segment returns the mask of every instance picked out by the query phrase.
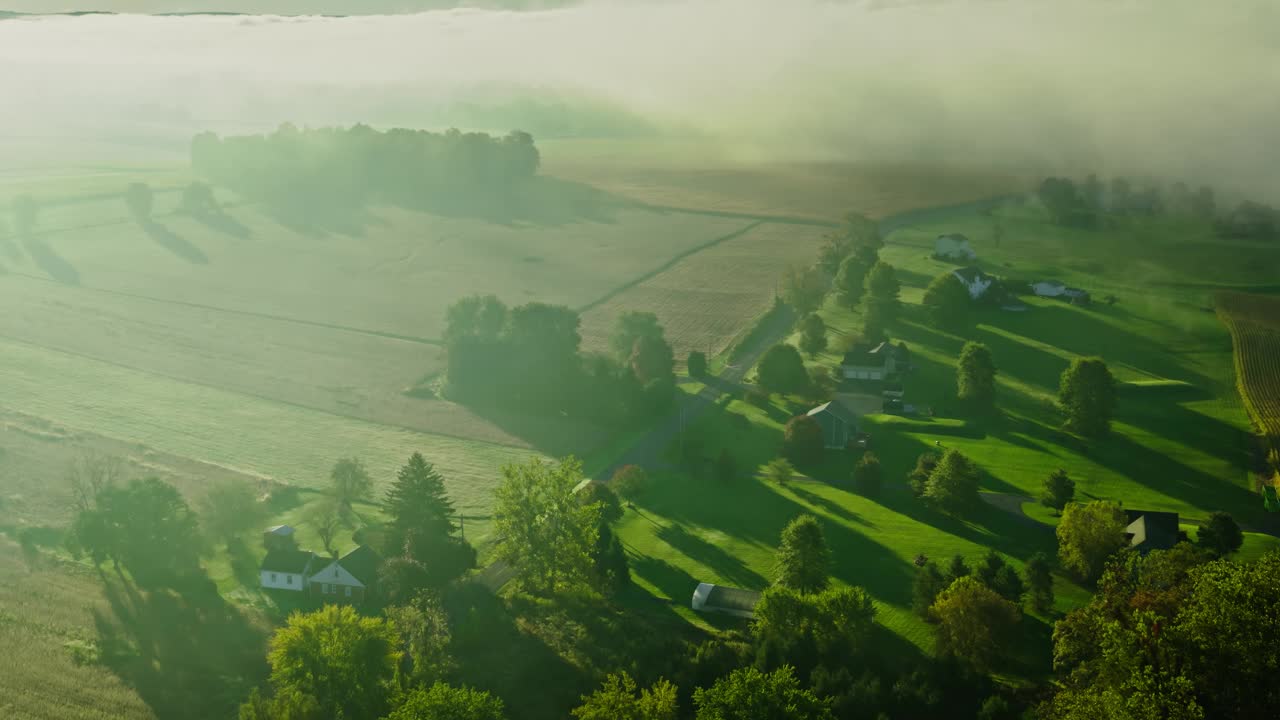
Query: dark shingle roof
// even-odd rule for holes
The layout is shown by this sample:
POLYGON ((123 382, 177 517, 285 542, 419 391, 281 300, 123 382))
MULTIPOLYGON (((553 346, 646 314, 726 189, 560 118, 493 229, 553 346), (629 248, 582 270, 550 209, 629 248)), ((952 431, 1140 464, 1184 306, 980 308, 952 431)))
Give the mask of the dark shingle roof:
POLYGON ((261 567, 263 571, 299 574, 304 572, 314 556, 313 552, 309 551, 288 549, 271 550, 263 560, 261 567))
POLYGON ((349 573, 367 587, 374 585, 381 562, 381 558, 369 546, 361 545, 341 557, 338 562, 349 573))
POLYGON ((981 278, 986 278, 991 277, 979 268, 970 266, 969 267, 961 268, 953 271, 955 275, 959 276, 967 282, 971 283, 981 278))
POLYGON ((846 423, 853 424, 857 422, 857 414, 847 407, 838 399, 838 398, 818 406, 808 411, 807 415, 812 416, 824 414, 829 414, 841 420, 846 423))
POLYGON ((1161 550, 1171 548, 1178 543, 1180 531, 1178 514, 1171 512, 1160 512, 1136 510, 1125 510, 1129 524, 1125 531, 1130 535, 1130 547, 1144 553, 1153 550, 1161 550))

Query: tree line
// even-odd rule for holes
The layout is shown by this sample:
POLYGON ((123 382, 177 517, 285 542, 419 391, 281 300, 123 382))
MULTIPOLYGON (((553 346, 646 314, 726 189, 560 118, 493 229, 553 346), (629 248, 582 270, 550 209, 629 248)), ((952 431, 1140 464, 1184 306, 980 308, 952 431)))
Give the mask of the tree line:
POLYGON ((1206 185, 1192 191, 1184 182, 1175 182, 1166 189, 1154 183, 1138 188, 1127 178, 1117 177, 1104 184, 1096 175, 1092 174, 1080 182, 1064 177, 1047 177, 1038 186, 1036 195, 1056 224, 1077 227, 1096 227, 1107 220, 1125 216, 1164 216, 1200 219, 1211 223, 1216 233, 1222 237, 1235 239, 1274 240, 1280 237, 1280 213, 1268 205, 1244 199, 1232 207, 1224 207, 1217 200, 1214 190, 1206 185))
POLYGON ((581 349, 580 316, 569 307, 533 302, 510 308, 493 295, 462 298, 447 309, 444 338, 447 360, 446 393, 458 401, 493 405, 541 414, 559 412, 614 424, 650 417, 668 408, 675 394, 674 354, 655 315, 643 312, 626 312, 618 317, 609 340, 610 353, 584 353, 581 349))
POLYGON ((247 197, 290 209, 352 208, 374 199, 415 208, 473 212, 499 210, 516 188, 536 175, 541 158, 531 135, 517 130, 501 137, 453 129, 443 133, 399 128, 382 131, 360 124, 347 128, 300 129, 287 122, 270 134, 220 137, 210 131, 193 137, 190 148, 192 170, 247 197))

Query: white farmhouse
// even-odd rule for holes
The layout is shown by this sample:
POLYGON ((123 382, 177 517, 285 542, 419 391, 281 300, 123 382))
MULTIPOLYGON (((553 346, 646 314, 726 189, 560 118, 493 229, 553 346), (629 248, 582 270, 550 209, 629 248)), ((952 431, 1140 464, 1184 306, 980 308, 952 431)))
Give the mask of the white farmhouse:
POLYGON ((293 549, 273 549, 268 552, 262 563, 260 571, 260 581, 263 588, 302 592, 307 589, 307 581, 316 559, 315 552, 293 549))
POLYGON ((981 298, 991 287, 995 281, 995 277, 987 274, 977 267, 967 267, 953 271, 953 275, 963 284, 972 299, 981 298))
POLYGON ((967 237, 960 234, 953 233, 940 235, 935 239, 935 246, 934 257, 944 259, 958 261, 974 261, 977 257, 976 253, 972 248, 967 237))

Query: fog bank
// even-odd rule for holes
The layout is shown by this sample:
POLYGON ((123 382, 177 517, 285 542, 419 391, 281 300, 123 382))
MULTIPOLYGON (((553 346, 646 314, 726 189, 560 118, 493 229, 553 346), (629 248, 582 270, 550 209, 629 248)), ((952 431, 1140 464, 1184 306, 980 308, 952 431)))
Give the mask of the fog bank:
POLYGON ((25 18, 0 21, 0 77, 6 78, 0 109, 0 133, 28 136, 119 133, 176 140, 199 128, 233 131, 291 121, 302 124, 510 125, 532 120, 565 134, 625 134, 654 131, 713 136, 753 156, 772 158, 933 161, 1162 174, 1252 187, 1269 196, 1280 195, 1274 152, 1280 131, 1280 8, 1273 0, 1235 0, 1230 4, 1187 0, 865 1, 688 0, 639 3, 601 1, 546 11, 445 10, 407 15, 335 18, 98 16, 25 18))

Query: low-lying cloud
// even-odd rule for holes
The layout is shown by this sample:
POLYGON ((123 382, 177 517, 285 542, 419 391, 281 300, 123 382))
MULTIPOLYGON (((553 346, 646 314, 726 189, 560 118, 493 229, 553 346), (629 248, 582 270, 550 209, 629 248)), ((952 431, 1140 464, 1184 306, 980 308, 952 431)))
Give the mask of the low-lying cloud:
POLYGON ((1250 187, 1259 195, 1280 196, 1275 149, 1280 133, 1280 6, 1272 0, 1209 3, 1202 0, 1002 0, 874 1, 678 0, 598 2, 539 12, 452 10, 407 15, 336 18, 95 16, 0 20, 0 132, 31 135, 57 132, 180 135, 201 127, 231 131, 288 121, 314 125, 336 123, 449 124, 455 103, 468 102, 475 123, 477 98, 542 98, 562 109, 589 108, 598 115, 593 132, 608 132, 608 117, 629 128, 653 127, 713 137, 760 157, 995 164, 1051 170, 1145 173, 1250 187))

